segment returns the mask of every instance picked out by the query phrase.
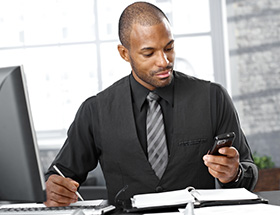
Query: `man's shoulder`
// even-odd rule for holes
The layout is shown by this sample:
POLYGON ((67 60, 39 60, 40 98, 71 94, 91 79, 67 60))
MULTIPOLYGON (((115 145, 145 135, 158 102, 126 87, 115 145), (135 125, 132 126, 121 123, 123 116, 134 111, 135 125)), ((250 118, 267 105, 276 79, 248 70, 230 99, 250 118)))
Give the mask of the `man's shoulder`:
POLYGON ((102 96, 100 97, 107 96, 109 94, 119 93, 120 91, 125 90, 126 90, 128 86, 129 88, 129 76, 130 75, 126 76, 120 79, 108 87, 97 94, 98 97, 102 96))
POLYGON ((176 71, 174 71, 174 73, 175 81, 176 85, 180 85, 188 87, 193 87, 195 86, 200 87, 205 86, 209 86, 213 83, 207 80, 205 80, 192 76, 188 75, 184 73, 176 71))
POLYGON ((175 80, 179 80, 184 81, 192 82, 205 83, 209 83, 210 81, 205 80, 189 75, 178 71, 174 71, 174 74, 175 80))
POLYGON ((200 86, 205 85, 203 86, 208 86, 217 90, 219 90, 223 87, 219 84, 208 80, 206 80, 192 76, 186 74, 181 72, 175 71, 175 76, 174 74, 175 79, 178 82, 182 82, 184 84, 192 84, 200 86))
POLYGON ((115 97, 116 94, 119 94, 124 91, 128 89, 127 88, 126 86, 129 86, 129 76, 126 76, 124 77, 112 84, 112 85, 101 91, 95 95, 88 98, 83 102, 83 106, 90 106, 95 105, 98 100, 110 100, 110 98, 115 97))

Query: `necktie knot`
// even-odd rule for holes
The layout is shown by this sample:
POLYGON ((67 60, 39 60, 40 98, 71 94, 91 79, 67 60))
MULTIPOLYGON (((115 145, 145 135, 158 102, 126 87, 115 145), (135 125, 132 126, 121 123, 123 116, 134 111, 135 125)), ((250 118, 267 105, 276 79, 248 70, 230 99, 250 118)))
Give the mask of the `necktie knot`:
POLYGON ((147 95, 147 99, 149 102, 154 101, 159 101, 160 97, 156 94, 152 92, 151 92, 147 95))

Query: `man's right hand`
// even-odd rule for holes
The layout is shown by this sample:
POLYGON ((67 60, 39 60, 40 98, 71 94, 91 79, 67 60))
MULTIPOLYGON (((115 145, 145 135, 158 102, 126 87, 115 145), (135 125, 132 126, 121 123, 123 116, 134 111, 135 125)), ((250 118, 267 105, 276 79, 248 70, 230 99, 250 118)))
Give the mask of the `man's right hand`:
POLYGON ((48 207, 65 206, 66 206, 77 201, 78 197, 75 192, 76 192, 79 186, 79 183, 69 178, 64 178, 58 175, 51 175, 48 179, 46 183, 46 187, 47 201, 43 203, 48 207))

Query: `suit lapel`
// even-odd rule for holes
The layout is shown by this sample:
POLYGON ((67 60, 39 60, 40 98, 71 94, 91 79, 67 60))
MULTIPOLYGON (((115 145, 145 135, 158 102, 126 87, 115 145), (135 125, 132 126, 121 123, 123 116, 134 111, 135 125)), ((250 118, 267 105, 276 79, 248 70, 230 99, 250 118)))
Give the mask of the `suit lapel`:
POLYGON ((138 138, 133 110, 132 98, 130 85, 128 77, 124 86, 122 93, 118 94, 123 98, 122 108, 120 108, 121 110, 119 114, 125 119, 125 130, 127 133, 127 138, 132 141, 125 141, 124 146, 124 147, 129 149, 132 153, 136 155, 135 160, 137 156, 138 160, 139 158, 139 167, 141 164, 141 166, 145 171, 150 172, 150 175, 154 175, 154 182, 158 183, 159 181, 158 177, 157 177, 152 168, 149 162, 138 138))

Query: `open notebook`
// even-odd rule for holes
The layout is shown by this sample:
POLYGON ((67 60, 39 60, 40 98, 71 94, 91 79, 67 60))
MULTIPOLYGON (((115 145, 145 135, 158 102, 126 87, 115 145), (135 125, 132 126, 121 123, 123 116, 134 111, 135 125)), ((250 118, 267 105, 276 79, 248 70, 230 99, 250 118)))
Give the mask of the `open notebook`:
POLYGON ((219 205, 245 204, 260 203, 268 203, 268 201, 251 192, 244 188, 218 189, 195 189, 192 187, 188 187, 185 189, 179 190, 159 193, 143 194, 136 195, 131 198, 131 208, 124 209, 128 212, 143 210, 147 210, 159 208, 174 207, 185 205, 190 202, 193 202, 195 207, 201 207, 219 205))

